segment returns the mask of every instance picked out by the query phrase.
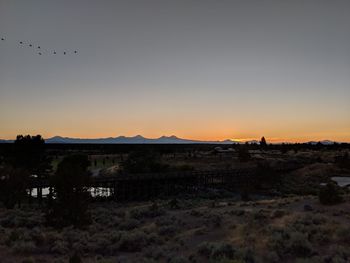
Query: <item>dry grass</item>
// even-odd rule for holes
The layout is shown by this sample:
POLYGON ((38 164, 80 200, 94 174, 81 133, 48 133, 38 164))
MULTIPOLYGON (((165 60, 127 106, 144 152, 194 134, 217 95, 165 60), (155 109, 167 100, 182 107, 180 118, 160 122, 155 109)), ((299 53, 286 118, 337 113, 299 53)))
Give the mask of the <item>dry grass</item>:
MULTIPOLYGON (((259 150, 252 154, 254 159, 260 157, 272 165, 276 165, 291 160, 297 163, 303 163, 303 167, 285 175, 284 193, 282 197, 271 199, 244 202, 238 201, 237 196, 224 194, 218 191, 206 191, 202 199, 198 196, 191 199, 178 199, 178 208, 171 208, 170 200, 122 204, 112 202, 104 203, 96 203, 91 206, 92 224, 82 229, 75 229, 68 227, 59 230, 44 226, 44 215, 40 208, 28 206, 22 209, 7 210, 0 208, 0 263, 21 262, 31 263, 58 262, 69 262, 69 257, 76 253, 85 263, 136 262, 171 262, 175 263, 224 262, 294 262, 350 262, 350 196, 346 197, 344 203, 332 206, 322 206, 316 197, 308 195, 318 191, 320 182, 325 182, 334 174, 345 173, 334 164, 329 164, 339 153, 305 151, 296 153, 292 151, 285 154, 268 156, 259 150), (323 162, 311 162, 316 159, 323 162)), ((198 170, 231 168, 240 165, 252 165, 249 163, 241 164, 232 156, 224 157, 214 156, 203 153, 201 157, 197 156, 177 155, 175 159, 172 155, 164 156, 164 160, 176 166, 188 166, 198 170)), ((101 168, 104 157, 106 168, 111 166, 111 159, 115 158, 117 164, 119 156, 90 156, 92 161, 97 161, 97 167, 101 168)))
POLYGON ((336 257, 340 263, 350 259, 349 247, 350 241, 349 231, 350 227, 350 206, 348 202, 330 207, 324 207, 313 197, 291 197, 263 201, 234 203, 229 200, 220 200, 220 206, 213 207, 209 200, 198 200, 192 204, 188 201, 179 201, 181 209, 169 209, 167 200, 154 203, 140 203, 121 205, 115 203, 95 204, 92 208, 93 224, 84 229, 74 229, 70 227, 58 230, 43 226, 42 213, 37 209, 29 207, 23 210, 0 210, 0 255, 3 262, 66 262, 72 253, 78 253, 84 262, 230 262, 224 260, 237 260, 234 262, 277 262, 282 259, 287 262, 303 261, 309 258, 320 263, 332 256, 336 257), (313 207, 312 211, 304 211, 305 203, 313 207))

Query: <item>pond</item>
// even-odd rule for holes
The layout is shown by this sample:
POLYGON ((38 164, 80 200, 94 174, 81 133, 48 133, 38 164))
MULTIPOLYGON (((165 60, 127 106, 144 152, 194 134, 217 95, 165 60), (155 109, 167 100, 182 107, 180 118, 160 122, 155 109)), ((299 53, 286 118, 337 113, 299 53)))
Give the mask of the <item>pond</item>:
POLYGON ((331 177, 331 179, 337 183, 340 187, 349 187, 350 185, 350 177, 331 177))
MULTIPOLYGON (((113 190, 112 188, 100 187, 90 187, 89 190, 91 194, 92 197, 108 197, 112 196, 113 192, 113 190)), ((47 187, 42 189, 42 195, 43 197, 47 197, 49 194, 49 188, 47 187)), ((33 197, 37 197, 37 190, 38 189, 34 188, 32 189, 31 190, 31 196, 33 197)), ((29 190, 28 193, 29 195, 29 190)))

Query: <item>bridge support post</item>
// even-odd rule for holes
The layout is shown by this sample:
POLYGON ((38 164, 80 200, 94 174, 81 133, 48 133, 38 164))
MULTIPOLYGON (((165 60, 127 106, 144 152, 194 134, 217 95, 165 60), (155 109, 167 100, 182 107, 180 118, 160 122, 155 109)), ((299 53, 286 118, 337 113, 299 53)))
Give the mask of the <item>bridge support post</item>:
POLYGON ((39 187, 37 189, 37 198, 40 204, 42 203, 42 189, 43 188, 39 187))

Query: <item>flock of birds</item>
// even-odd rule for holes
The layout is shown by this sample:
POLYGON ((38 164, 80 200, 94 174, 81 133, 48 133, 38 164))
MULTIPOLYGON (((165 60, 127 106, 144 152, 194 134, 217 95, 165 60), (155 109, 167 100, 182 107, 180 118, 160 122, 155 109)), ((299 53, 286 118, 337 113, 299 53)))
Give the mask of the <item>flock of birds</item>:
MULTIPOLYGON (((46 52, 40 45, 37 45, 37 46, 29 42, 20 41, 17 43, 21 46, 27 46, 34 49, 38 55, 49 54, 56 55, 61 54, 65 55, 70 54, 77 54, 78 52, 77 50, 71 51, 63 51, 59 52, 55 50, 49 51, 46 52)), ((1 41, 6 41, 5 37, 1 37, 1 41)))

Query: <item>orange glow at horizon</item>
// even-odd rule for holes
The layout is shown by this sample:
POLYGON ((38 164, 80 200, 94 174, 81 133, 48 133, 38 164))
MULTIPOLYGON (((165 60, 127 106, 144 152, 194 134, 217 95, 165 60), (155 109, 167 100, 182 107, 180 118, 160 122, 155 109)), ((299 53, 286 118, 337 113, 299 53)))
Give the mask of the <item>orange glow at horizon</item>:
POLYGON ((109 133, 69 133, 61 132, 57 133, 47 132, 42 132, 35 130, 23 130, 13 135, 1 136, 0 134, 0 139, 6 139, 8 140, 15 139, 16 135, 21 134, 27 134, 34 135, 38 134, 42 135, 45 139, 50 138, 54 136, 58 136, 74 138, 94 139, 99 138, 117 137, 120 136, 132 137, 138 135, 140 135, 146 138, 154 139, 158 138, 162 136, 171 136, 175 135, 179 138, 192 140, 209 141, 217 141, 230 140, 239 142, 243 143, 249 141, 254 141, 252 140, 260 141, 261 137, 264 136, 268 143, 278 143, 282 142, 297 143, 301 143, 311 141, 333 140, 339 142, 350 142, 350 136, 314 136, 306 137, 308 136, 292 137, 270 137, 265 134, 258 135, 254 136, 244 137, 221 136, 217 136, 209 134, 205 135, 205 136, 198 134, 198 136, 192 133, 163 133, 159 134, 153 133, 143 133, 141 132, 113 134, 109 133))

